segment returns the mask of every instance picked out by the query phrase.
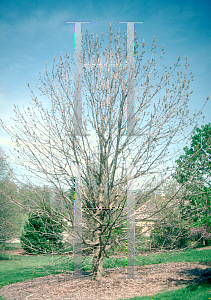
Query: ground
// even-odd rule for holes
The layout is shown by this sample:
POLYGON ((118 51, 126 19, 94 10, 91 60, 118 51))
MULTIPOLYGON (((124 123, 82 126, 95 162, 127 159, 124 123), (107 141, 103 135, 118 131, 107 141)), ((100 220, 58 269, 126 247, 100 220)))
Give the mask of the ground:
POLYGON ((45 300, 49 299, 54 300, 107 300, 128 299, 136 296, 153 295, 161 291, 181 288, 187 285, 200 283, 210 277, 211 278, 211 263, 161 263, 163 264, 158 264, 135 267, 136 277, 134 280, 130 279, 126 279, 125 271, 124 267, 118 269, 106 269, 105 275, 103 279, 97 282, 92 282, 87 273, 84 278, 80 279, 73 278, 72 273, 60 274, 37 278, 13 284, 11 284, 0 289, 0 295, 7 299, 16 300, 45 300))

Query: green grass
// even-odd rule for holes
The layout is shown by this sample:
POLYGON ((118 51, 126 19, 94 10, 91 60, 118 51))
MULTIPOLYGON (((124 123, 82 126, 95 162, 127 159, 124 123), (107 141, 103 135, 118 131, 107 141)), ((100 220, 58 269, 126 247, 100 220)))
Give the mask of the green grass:
POLYGON ((207 262, 211 261, 210 256, 211 258, 211 249, 207 249, 205 247, 204 249, 199 251, 191 249, 184 251, 177 251, 164 253, 150 254, 146 256, 137 256, 136 261, 136 265, 158 264, 161 263, 182 262, 207 262))
POLYGON ((29 256, 21 257, 16 255, 12 256, 9 261, 8 255, 2 254, 0 256, 0 263, 1 267, 0 274, 0 287, 5 285, 38 277, 41 277, 49 275, 73 270, 73 260, 65 257, 57 256, 53 256, 48 255, 44 256, 29 256))
MULTIPOLYGON (((73 259, 65 256, 58 255, 50 256, 52 255, 40 256, 23 256, 11 255, 9 260, 9 254, 0 254, 0 288, 6 285, 21 281, 38 277, 41 277, 62 272, 73 271, 73 259)), ((206 262, 210 261, 211 253, 211 249, 206 249, 199 251, 193 249, 184 251, 152 254, 145 256, 136 256, 136 265, 144 265, 165 263, 178 262, 206 262)), ((167 292, 167 298, 154 298, 154 296, 150 298, 133 298, 134 300, 143 299, 189 299, 191 298, 181 298, 182 296, 178 296, 179 298, 175 298, 174 294, 175 293, 183 293, 183 297, 185 293, 193 295, 200 292, 202 293, 200 284, 195 293, 194 290, 180 289, 182 290, 167 292), (168 293, 172 293, 172 295, 169 296, 168 293), (168 298, 169 297, 174 297, 174 298, 168 298)), ((125 266, 126 262, 126 258, 115 258, 111 259, 105 258, 103 264, 104 268, 114 267, 118 266, 119 267, 125 266)), ((83 270, 91 270, 91 257, 87 257, 83 264, 83 270)), ((205 299, 203 298, 192 298, 195 299, 205 299)), ((156 295, 156 297, 160 297, 162 296, 156 295)), ((162 297, 166 296, 163 293, 162 297)))
MULTIPOLYGON (((41 256, 20 256, 14 255, 10 256, 10 261, 8 254, 0 254, 0 262, 1 266, 0 275, 0 287, 9 284, 37 277, 45 276, 62 272, 73 271, 73 259, 65 256, 55 255, 52 257, 51 255, 41 256)), ((211 253, 211 249, 206 249, 199 251, 195 250, 191 250, 179 252, 161 253, 156 254, 152 254, 145 256, 136 256, 136 265, 142 265, 155 264, 175 262, 206 262, 210 261, 211 253)), ((103 268, 111 268, 116 266, 121 267, 126 265, 126 258, 114 258, 111 260, 105 257, 103 264, 103 268)), ((84 262, 84 270, 91 270, 91 257, 87 257, 84 262)))
MULTIPOLYGON (((145 296, 130 298, 129 300, 187 300, 185 299, 192 300, 206 300, 211 299, 211 281, 207 281, 200 284, 187 286, 187 287, 175 290, 164 292, 159 293, 155 295, 149 296, 145 296)), ((127 300, 129 299, 121 299, 123 300, 127 300)))

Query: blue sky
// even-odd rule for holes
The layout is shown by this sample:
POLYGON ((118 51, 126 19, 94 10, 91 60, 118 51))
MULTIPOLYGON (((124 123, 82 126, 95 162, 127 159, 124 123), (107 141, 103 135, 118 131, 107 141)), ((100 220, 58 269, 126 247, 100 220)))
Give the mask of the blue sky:
MULTIPOLYGON (((46 61, 50 72, 55 54, 59 60, 60 53, 65 51, 65 46, 72 59, 74 54, 74 24, 65 24, 65 21, 91 21, 91 24, 84 24, 82 28, 84 34, 87 26, 90 33, 100 36, 103 31, 105 37, 111 23, 114 32, 115 28, 120 29, 122 34, 127 28, 127 24, 118 24, 118 21, 144 21, 143 25, 138 23, 135 27, 140 45, 144 38, 146 45, 146 51, 149 51, 154 35, 158 46, 157 50, 160 54, 163 43, 165 47, 165 55, 164 64, 171 66, 181 55, 181 62, 184 66, 186 55, 190 64, 189 70, 193 73, 195 79, 190 88, 195 92, 190 96, 189 108, 192 115, 196 109, 200 110, 210 92, 211 64, 211 17, 211 1, 197 1, 193 0, 187 1, 157 1, 153 0, 125 1, 110 1, 79 1, 18 1, 2 0, 0 4, 0 71, 0 118, 9 125, 11 124, 10 117, 14 116, 13 108, 15 104, 20 106, 27 105, 31 98, 27 83, 34 89, 33 76, 38 82, 40 70, 43 75, 46 61)), ((0 128, 0 147, 7 152, 10 144, 10 137, 0 128)), ((211 122, 211 105, 210 100, 204 111, 205 119, 204 124, 211 122)))

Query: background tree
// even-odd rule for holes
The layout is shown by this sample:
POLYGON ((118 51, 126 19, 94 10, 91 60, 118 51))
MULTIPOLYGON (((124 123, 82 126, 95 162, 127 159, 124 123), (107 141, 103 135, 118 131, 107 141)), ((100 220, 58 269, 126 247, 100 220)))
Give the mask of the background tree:
MULTIPOLYGON (((191 143, 190 147, 185 146, 184 150, 184 154, 181 155, 177 161, 177 167, 175 177, 178 183, 184 186, 184 193, 181 204, 181 210, 184 218, 188 219, 190 222, 190 227, 200 227, 208 230, 208 236, 211 229, 211 123, 208 124, 196 129, 192 136, 191 143)), ((205 232, 198 229, 200 232, 205 232)))
POLYGON ((174 182, 170 182, 166 187, 163 197, 157 197, 156 202, 157 207, 159 212, 156 215, 156 219, 150 235, 151 243, 151 247, 155 249, 167 250, 178 249, 182 249, 191 246, 191 235, 189 223, 187 220, 183 219, 181 214, 180 207, 181 198, 183 195, 179 190, 178 186, 174 182), (168 200, 173 197, 172 201, 168 200))
MULTIPOLYGON (((125 208, 127 196, 127 163, 126 158, 131 158, 131 164, 136 167, 134 174, 135 179, 139 179, 142 190, 148 189, 149 193, 155 191, 172 174, 168 172, 168 165, 175 153, 169 146, 174 143, 186 142, 184 134, 193 123, 193 119, 188 117, 189 84, 192 78, 188 73, 188 63, 186 58, 184 71, 178 71, 180 58, 168 70, 164 65, 158 66, 164 55, 164 46, 160 57, 156 57, 156 42, 154 37, 150 57, 145 57, 145 42, 143 41, 141 54, 138 53, 138 39, 135 38, 134 60, 136 119, 133 130, 136 134, 127 134, 127 121, 125 112, 127 108, 127 93, 130 88, 130 82, 127 78, 127 35, 122 47, 121 36, 119 32, 113 35, 111 25, 108 35, 109 43, 101 54, 102 42, 87 33, 83 39, 82 70, 82 92, 85 98, 81 131, 85 133, 95 133, 96 143, 87 135, 76 137, 74 133, 74 117, 76 113, 74 105, 74 94, 75 88, 71 73, 72 69, 67 53, 64 62, 61 55, 59 65, 54 62, 51 76, 46 69, 44 78, 40 78, 41 85, 37 85, 41 95, 49 102, 41 103, 32 92, 32 108, 28 107, 23 113, 15 106, 16 115, 14 119, 15 126, 11 130, 1 121, 2 126, 12 138, 16 145, 17 151, 14 155, 16 164, 23 166, 36 178, 43 182, 54 187, 64 202, 66 210, 73 201, 67 194, 74 182, 75 166, 80 167, 83 182, 82 191, 82 203, 84 208, 88 207, 93 209, 84 210, 83 215, 93 220, 86 225, 90 233, 90 238, 82 237, 84 246, 92 250, 93 254, 92 263, 92 279, 100 279, 103 272, 102 264, 107 251, 113 246, 124 244, 125 240, 121 233, 112 241, 112 231, 125 223, 126 209, 114 210, 106 210, 100 208, 119 207, 125 208)), ((70 210, 69 215, 73 225, 73 214, 70 210)), ((137 206, 140 201, 137 192, 136 200, 137 206)), ((65 213, 60 213, 60 218, 64 217, 65 213)))
POLYGON ((0 244, 4 251, 5 249, 5 243, 13 238, 17 238, 18 235, 24 223, 25 216, 22 210, 9 200, 13 199, 17 201, 18 197, 18 188, 16 184, 12 180, 12 176, 10 170, 9 163, 7 162, 7 158, 3 150, 0 147, 0 244))

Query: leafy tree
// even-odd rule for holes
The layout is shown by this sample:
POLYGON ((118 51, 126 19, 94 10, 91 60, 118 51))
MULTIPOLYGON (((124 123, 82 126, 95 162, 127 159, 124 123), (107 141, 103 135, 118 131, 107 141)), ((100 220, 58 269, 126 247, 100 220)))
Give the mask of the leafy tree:
POLYGON ((205 125, 200 128, 196 128, 195 132, 193 133, 190 147, 185 146, 184 150, 184 154, 176 161, 177 165, 175 176, 177 182, 183 186, 184 190, 184 195, 182 199, 181 208, 182 213, 183 217, 190 220, 191 227, 208 227, 211 231, 211 123, 205 125))
POLYGON ((62 223, 56 215, 57 214, 53 213, 49 205, 43 203, 43 206, 38 209, 30 214, 27 222, 24 227, 24 231, 20 239, 21 241, 22 247, 27 253, 34 254, 43 254, 55 252, 60 251, 63 247, 62 238, 62 234, 63 230, 62 223))
MULTIPOLYGON (((180 57, 169 69, 164 65, 158 66, 165 53, 163 46, 161 55, 156 59, 156 41, 154 37, 150 56, 146 58, 144 41, 139 55, 138 46, 138 38, 136 37, 133 52, 134 63, 128 66, 127 34, 125 34, 125 42, 122 47, 120 31, 113 35, 111 25, 108 34, 109 43, 101 55, 100 50, 102 42, 87 33, 83 38, 83 49, 81 57, 82 65, 81 72, 83 92, 86 99, 86 105, 82 113, 82 120, 77 129, 75 122, 78 117, 78 110, 75 98, 77 86, 81 86, 81 82, 73 82, 71 72, 76 67, 71 65, 67 53, 64 62, 62 56, 58 65, 54 62, 52 73, 48 73, 47 69, 38 88, 42 96, 46 98, 52 106, 50 110, 45 108, 32 92, 32 108, 28 107, 23 113, 15 106, 15 127, 11 130, 1 121, 1 125, 16 142, 16 150, 13 161, 22 166, 36 178, 54 187, 63 201, 65 210, 73 209, 73 199, 66 193, 74 184, 74 172, 80 170, 83 183, 81 190, 83 208, 94 208, 85 210, 83 214, 93 220, 85 225, 89 230, 90 238, 82 237, 82 241, 84 246, 93 250, 92 271, 92 279, 100 279, 103 275, 103 259, 111 247, 125 243, 125 238, 121 236, 123 231, 116 231, 117 238, 112 240, 112 232, 125 223, 125 210, 127 201, 127 182, 132 177, 128 173, 128 158, 134 171, 134 178, 141 180, 141 189, 149 189, 149 194, 159 187, 160 173, 164 181, 169 176, 167 166, 170 159, 174 159, 175 151, 169 152, 169 147, 173 142, 185 141, 184 134, 195 119, 188 117, 189 84, 192 78, 188 71, 188 62, 186 58, 184 71, 179 71, 180 63, 180 57), (135 118, 131 119, 128 109, 130 100, 129 91, 134 92, 136 104, 135 113, 135 118), (94 146, 91 139, 87 134, 77 136, 75 129, 88 134, 90 127, 95 136, 97 147, 94 146), (117 211, 105 209, 112 207, 123 208, 117 211), (152 175, 156 177, 157 182, 152 175)), ((74 225, 73 211, 60 212, 60 218, 68 215, 74 225)), ((140 202, 137 192, 136 203, 140 202)), ((77 188, 82 185, 77 181, 77 188)))

